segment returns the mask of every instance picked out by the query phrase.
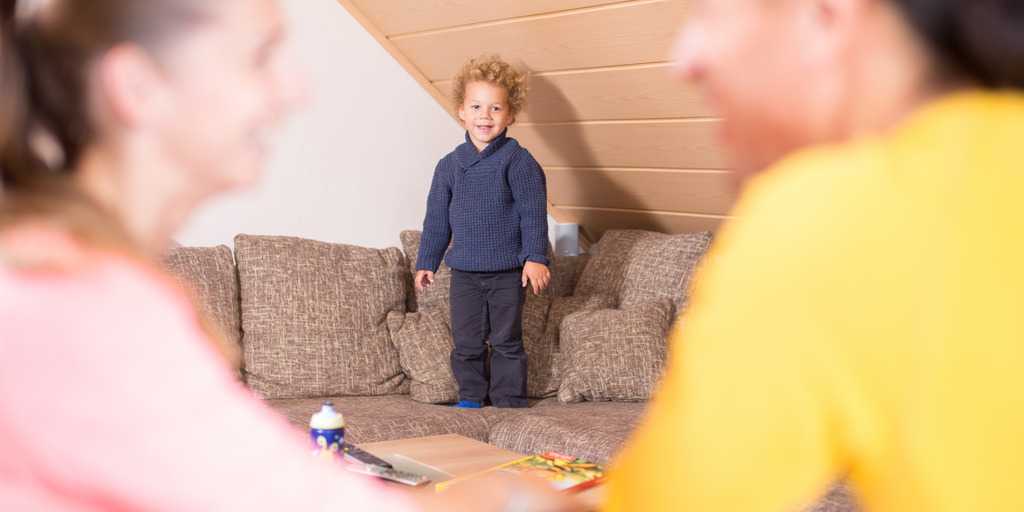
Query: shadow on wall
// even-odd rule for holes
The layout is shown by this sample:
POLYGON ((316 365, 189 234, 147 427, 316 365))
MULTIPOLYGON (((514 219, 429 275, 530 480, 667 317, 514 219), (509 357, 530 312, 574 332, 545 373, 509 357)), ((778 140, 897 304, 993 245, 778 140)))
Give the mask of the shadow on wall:
MULTIPOLYGON (((578 113, 562 92, 551 80, 543 76, 533 76, 530 80, 530 102, 543 107, 545 123, 552 122, 558 124, 538 124, 532 126, 550 150, 560 156, 561 161, 568 162, 570 167, 589 171, 573 174, 575 180, 568 185, 582 190, 614 190, 620 200, 619 204, 640 204, 639 198, 633 193, 618 186, 603 172, 593 149, 582 132, 578 113)), ((578 213, 564 210, 560 212, 570 221, 579 223, 581 237, 592 243, 596 242, 606 229, 621 228, 640 228, 634 223, 638 223, 648 226, 657 223, 653 216, 649 219, 631 215, 628 221, 623 217, 594 229, 592 225, 589 230, 578 213)), ((587 201, 582 205, 564 205, 567 206, 602 206, 594 201, 587 201)), ((556 209, 560 206, 552 202, 556 209)))

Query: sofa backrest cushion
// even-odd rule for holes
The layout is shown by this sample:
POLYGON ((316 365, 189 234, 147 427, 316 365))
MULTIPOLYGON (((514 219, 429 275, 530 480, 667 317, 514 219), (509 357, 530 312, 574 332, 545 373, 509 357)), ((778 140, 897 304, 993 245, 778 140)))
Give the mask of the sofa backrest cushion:
POLYGON ((398 351, 401 367, 410 380, 410 394, 412 399, 419 402, 437 404, 454 403, 458 401, 459 395, 458 386, 451 368, 449 356, 454 347, 451 331, 449 314, 447 310, 436 309, 409 313, 394 311, 388 313, 387 324, 393 341, 398 351))
POLYGON ((665 297, 673 301, 680 310, 685 305, 689 289, 689 281, 699 266, 712 238, 710 232, 701 232, 672 235, 640 230, 608 230, 593 248, 575 291, 577 295, 604 293, 615 295, 618 299, 620 307, 629 307, 652 298, 665 297))
POLYGON ((237 357, 240 359, 241 345, 241 326, 238 277, 233 254, 230 248, 225 245, 214 247, 179 247, 168 250, 162 257, 161 265, 176 282, 180 285, 209 325, 229 348, 238 353, 237 357))
POLYGON ((527 355, 527 396, 532 397, 543 396, 543 392, 548 386, 549 376, 555 349, 551 344, 546 334, 546 330, 552 298, 544 294, 536 294, 528 287, 522 317, 522 334, 525 351, 527 355))
POLYGON ((549 269, 551 273, 551 280, 545 292, 553 297, 563 297, 573 295, 589 257, 588 253, 576 256, 560 255, 550 254, 550 262, 549 269))
POLYGON ((661 375, 666 357, 666 341, 672 320, 673 303, 668 299, 660 298, 640 303, 632 307, 616 310, 600 310, 571 314, 564 320, 561 327, 562 376, 558 397, 560 402, 605 401, 639 402, 648 400, 661 375))
POLYGON ((632 249, 639 240, 650 232, 638 230, 617 229, 607 231, 597 243, 592 247, 590 256, 583 270, 574 294, 581 295, 607 294, 619 297, 621 291, 632 249))
POLYGON ((435 274, 435 281, 425 290, 421 292, 415 289, 413 279, 416 273, 415 267, 418 256, 421 231, 417 230, 409 230, 400 232, 400 238, 408 265, 406 277, 407 295, 407 311, 414 312, 424 310, 449 310, 450 268, 442 261, 435 274))
POLYGON ((406 393, 408 386, 386 326, 387 313, 405 311, 404 257, 397 247, 382 250, 289 237, 239 235, 234 239, 240 283, 244 357, 247 383, 262 398, 293 398, 380 395, 406 393))
POLYGON ((547 312, 547 318, 542 336, 535 338, 527 335, 526 324, 527 316, 524 311, 524 341, 528 355, 528 396, 532 398, 549 398, 557 395, 560 383, 561 368, 560 331, 562 323, 567 316, 576 312, 615 308, 617 304, 615 297, 605 294, 584 296, 554 297, 547 312))
POLYGON ((620 296, 620 307, 627 308, 651 299, 664 297, 672 300, 678 313, 682 311, 685 306, 690 289, 690 280, 697 270, 712 240, 711 232, 702 232, 674 235, 669 235, 651 232, 646 234, 636 241, 627 264, 620 296))

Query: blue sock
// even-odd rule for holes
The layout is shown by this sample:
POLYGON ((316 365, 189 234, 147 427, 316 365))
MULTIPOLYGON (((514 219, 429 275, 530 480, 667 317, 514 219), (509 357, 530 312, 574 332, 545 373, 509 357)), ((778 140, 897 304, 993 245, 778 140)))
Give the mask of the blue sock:
POLYGON ((459 408, 482 408, 482 404, 467 401, 463 400, 453 406, 459 408))

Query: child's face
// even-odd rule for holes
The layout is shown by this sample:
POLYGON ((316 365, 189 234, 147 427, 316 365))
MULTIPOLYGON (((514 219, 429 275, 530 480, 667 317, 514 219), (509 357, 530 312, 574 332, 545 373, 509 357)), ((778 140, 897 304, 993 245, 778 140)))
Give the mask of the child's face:
POLYGON ((508 103, 508 91, 503 87, 480 81, 475 81, 466 85, 465 97, 459 109, 459 116, 478 151, 482 151, 486 146, 503 132, 507 125, 513 121, 514 113, 510 111, 508 103))

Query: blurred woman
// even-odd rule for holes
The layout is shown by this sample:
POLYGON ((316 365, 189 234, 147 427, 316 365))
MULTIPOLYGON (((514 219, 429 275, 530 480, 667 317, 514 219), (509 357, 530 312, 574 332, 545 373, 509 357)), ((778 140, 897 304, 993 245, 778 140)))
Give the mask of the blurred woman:
POLYGON ((451 494, 411 498, 389 487, 314 462, 289 425, 238 384, 184 295, 152 265, 172 234, 199 202, 219 191, 252 183, 262 166, 265 134, 303 96, 303 85, 282 47, 282 22, 273 0, 3 0, 0 24, 0 312, 0 510, 499 510, 510 502, 538 510, 565 506, 564 501, 540 487, 491 481, 451 494))
POLYGON ((844 476, 867 511, 1024 510, 1019 480, 1024 467, 1024 245, 1024 93, 1024 4, 1016 0, 706 0, 697 3, 679 38, 676 56, 679 73, 702 84, 723 115, 722 136, 733 152, 742 190, 731 221, 723 226, 687 317, 674 337, 670 368, 644 426, 622 456, 613 477, 608 510, 786 510, 816 498, 834 480, 844 476))

